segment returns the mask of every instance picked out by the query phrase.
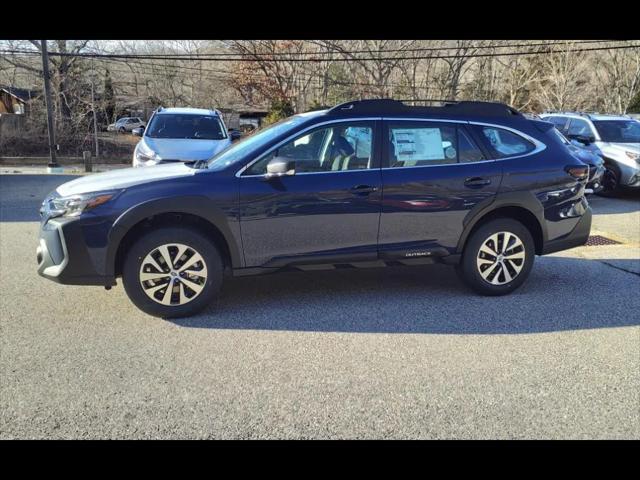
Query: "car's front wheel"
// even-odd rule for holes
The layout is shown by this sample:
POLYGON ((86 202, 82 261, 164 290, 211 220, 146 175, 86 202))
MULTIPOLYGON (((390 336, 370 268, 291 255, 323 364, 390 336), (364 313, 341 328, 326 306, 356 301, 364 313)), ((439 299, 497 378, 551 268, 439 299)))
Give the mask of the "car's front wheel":
POLYGON ((499 218, 488 222, 481 226, 470 236, 465 247, 460 265, 458 265, 457 270, 464 283, 480 294, 493 296, 508 294, 520 286, 527 278, 532 268, 535 255, 535 249, 533 237, 527 228, 521 223, 513 219, 505 218, 499 218))
POLYGON ((612 163, 608 162, 605 165, 605 171, 603 174, 601 182, 603 188, 598 193, 599 195, 604 196, 609 196, 614 195, 619 188, 620 180, 620 172, 616 165, 612 163))
POLYGON ((128 251, 123 268, 123 282, 125 290, 132 301, 139 309, 151 315, 166 318, 175 318, 189 316, 201 311, 215 298, 221 287, 223 275, 223 262, 215 245, 198 231, 188 228, 159 228, 149 232, 137 240, 128 251))

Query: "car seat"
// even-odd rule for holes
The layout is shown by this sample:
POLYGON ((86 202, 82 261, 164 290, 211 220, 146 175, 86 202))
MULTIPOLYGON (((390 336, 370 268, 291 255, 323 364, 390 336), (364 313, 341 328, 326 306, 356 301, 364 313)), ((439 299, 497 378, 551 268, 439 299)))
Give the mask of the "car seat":
POLYGON ((353 155, 355 151, 349 142, 342 135, 333 140, 331 145, 328 165, 332 171, 342 170, 348 167, 348 158, 353 155))

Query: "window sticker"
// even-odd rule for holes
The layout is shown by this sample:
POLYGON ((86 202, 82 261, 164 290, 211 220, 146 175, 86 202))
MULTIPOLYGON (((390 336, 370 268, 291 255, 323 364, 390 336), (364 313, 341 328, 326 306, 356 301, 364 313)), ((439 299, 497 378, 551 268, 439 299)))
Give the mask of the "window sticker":
POLYGON ((432 160, 444 158, 443 151, 443 145, 440 128, 424 128, 420 129, 393 129, 395 149, 398 161, 402 161, 407 162, 421 160, 432 160))
POLYGON ((456 150, 452 147, 450 146, 445 149, 445 156, 449 159, 455 159, 456 157, 456 150))

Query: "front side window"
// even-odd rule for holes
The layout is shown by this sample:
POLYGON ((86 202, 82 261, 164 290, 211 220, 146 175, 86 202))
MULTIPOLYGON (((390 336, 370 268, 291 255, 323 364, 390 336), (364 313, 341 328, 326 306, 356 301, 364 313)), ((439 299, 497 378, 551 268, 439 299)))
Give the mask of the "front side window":
POLYGON ((346 122, 316 129, 300 136, 271 151, 255 163, 246 171, 245 175, 264 175, 267 170, 267 165, 274 157, 284 157, 293 161, 296 173, 321 172, 326 172, 365 169, 371 168, 373 145, 373 129, 370 123, 359 122, 350 124, 346 122))
POLYGON ((593 122, 603 142, 624 143, 640 143, 640 122, 632 120, 607 120, 605 121, 595 121, 593 122))
POLYGON ((512 156, 525 154, 535 149, 535 145, 519 135, 505 129, 494 127, 482 127, 482 132, 494 153, 499 158, 503 158, 512 156))
POLYGON ((586 121, 578 119, 571 119, 568 130, 568 135, 572 135, 591 136, 592 134, 591 129, 589 125, 586 121))
POLYGON ((308 120, 309 115, 302 114, 284 119, 260 131, 248 136, 219 153, 210 160, 208 168, 212 170, 220 170, 244 160, 248 159, 254 151, 261 149, 279 137, 285 135, 290 131, 298 127, 303 123, 308 120))
POLYGON ((388 130, 389 158, 389 167, 409 167, 458 163, 458 144, 455 126, 443 126, 435 124, 413 124, 391 123, 388 130))
POLYGON ((155 115, 147 131, 146 136, 153 138, 194 139, 207 140, 221 140, 226 138, 226 134, 218 117, 210 115, 180 114, 162 114, 155 115))

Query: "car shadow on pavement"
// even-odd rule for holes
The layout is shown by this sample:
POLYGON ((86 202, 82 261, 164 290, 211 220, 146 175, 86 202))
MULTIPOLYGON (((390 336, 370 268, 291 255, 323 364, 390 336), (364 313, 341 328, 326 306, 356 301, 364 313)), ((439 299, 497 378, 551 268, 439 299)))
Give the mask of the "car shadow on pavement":
POLYGON ((601 261, 553 256, 537 258, 531 276, 523 286, 510 295, 501 297, 482 297, 468 290, 458 281, 453 268, 442 265, 364 269, 350 269, 316 272, 285 273, 256 277, 235 278, 227 281, 219 298, 202 314, 188 318, 170 320, 179 326, 197 328, 327 332, 461 334, 519 334, 640 325, 640 298, 637 294, 640 287, 640 276, 606 265, 601 261))
POLYGON ((594 211, 595 215, 619 214, 630 213, 640 211, 640 192, 630 191, 624 191, 609 197, 605 197, 594 195, 587 196, 589 203, 594 211))

